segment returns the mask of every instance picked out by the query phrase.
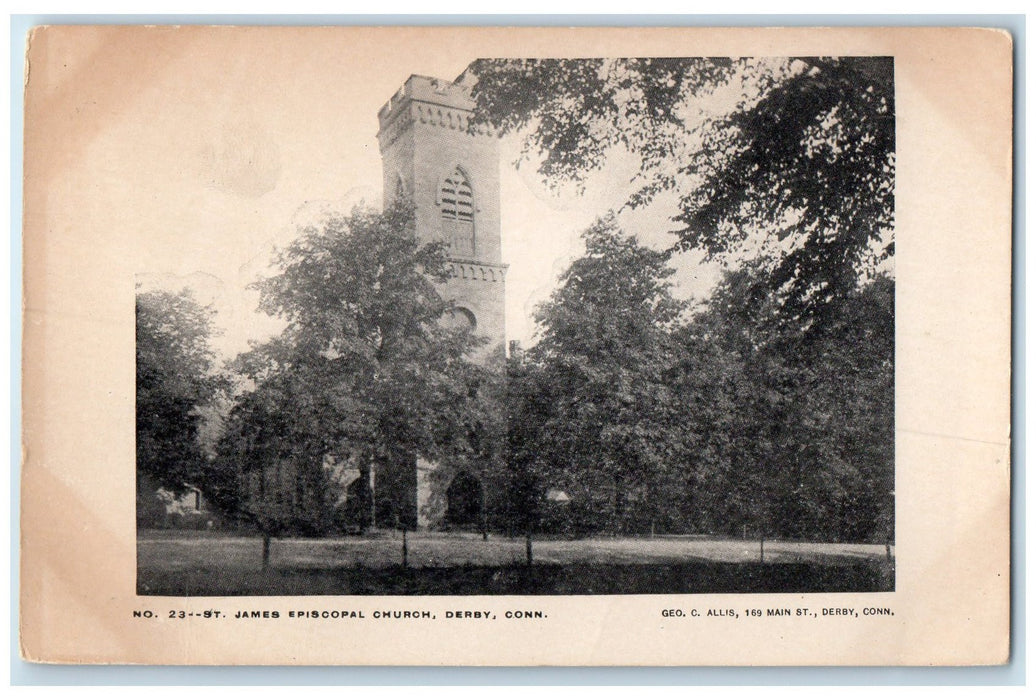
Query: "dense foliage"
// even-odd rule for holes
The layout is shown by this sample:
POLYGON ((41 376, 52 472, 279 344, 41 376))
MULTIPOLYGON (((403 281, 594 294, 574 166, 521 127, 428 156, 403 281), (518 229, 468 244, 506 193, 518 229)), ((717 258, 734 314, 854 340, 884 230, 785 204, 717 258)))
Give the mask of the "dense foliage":
MULTIPOLYGON (((653 251, 605 217, 583 234, 586 252, 563 273, 552 296, 534 312, 541 333, 534 347, 512 351, 505 370, 471 360, 481 340, 443 320, 452 307, 438 292, 449 275, 443 245, 419 243, 409 209, 353 213, 305 230, 276 260, 279 271, 258 284, 263 310, 286 321, 284 333, 242 355, 234 364, 243 384, 226 422, 217 462, 201 474, 211 497, 227 511, 243 514, 267 535, 286 531, 325 535, 351 522, 414 526, 416 460, 434 462, 441 492, 458 473, 481 490, 482 522, 510 532, 693 533, 881 542, 893 536, 894 394, 894 283, 881 264, 893 255, 894 108, 891 58, 803 58, 784 59, 695 59, 485 60, 474 63, 476 120, 525 137, 523 157, 536 162, 547 183, 581 182, 621 150, 639 159, 639 172, 620 203, 640 208, 665 191, 676 195, 673 250, 653 251), (691 249, 727 263, 725 276, 709 298, 693 310, 671 295, 672 256, 691 249), (358 473, 342 512, 343 469, 358 473), (370 488, 372 472, 392 499, 380 502, 370 488)), ((210 360, 204 347, 208 317, 173 297, 160 300, 183 342, 165 340, 138 306, 138 380, 138 436, 145 471, 171 485, 183 482, 197 463, 196 412, 210 360), (176 371, 148 375, 152 365, 176 371)))
POLYGON ((883 539, 890 535, 894 461, 894 364, 893 282, 882 275, 850 294, 823 334, 790 332, 775 320, 775 303, 751 266, 728 274, 706 307, 678 332, 683 349, 678 373, 680 392, 694 407, 685 418, 704 439, 688 457, 688 467, 694 474, 698 528, 734 533, 738 528, 780 536, 842 540, 883 539))
MULTIPOLYGON (((237 400, 224 441, 225 471, 257 475, 260 498, 253 488, 247 502, 235 504, 266 530, 327 531, 340 495, 335 468, 359 471, 351 517, 366 526, 375 516, 370 473, 376 469, 377 479, 409 478, 418 457, 457 468, 492 449, 493 415, 486 412, 484 396, 493 375, 468 358, 481 341, 469 331, 439 322, 452 308, 436 289, 449 275, 442 244, 421 244, 415 235, 410 209, 400 206, 383 214, 360 210, 307 229, 275 260, 280 272, 258 283, 262 309, 287 321, 281 335, 241 356, 235 364, 252 385, 237 400), (280 482, 281 470, 288 472, 295 494, 265 493, 268 481, 280 482)), ((416 515, 401 501, 376 504, 388 521, 411 525, 416 515)), ((393 491, 412 494, 414 485, 403 482, 393 491)))
POLYGON ((215 500, 246 515, 266 533, 324 534, 341 530, 344 521, 413 527, 414 491, 403 481, 384 489, 399 502, 374 504, 365 488, 373 468, 380 478, 412 475, 416 456, 437 462, 440 487, 461 471, 477 474, 484 484, 488 525, 510 533, 541 531, 572 535, 598 533, 687 533, 880 542, 892 537, 894 470, 894 282, 882 274, 856 287, 822 328, 800 328, 781 322, 783 310, 760 261, 728 271, 708 301, 692 311, 670 294, 671 253, 652 250, 620 231, 612 218, 599 221, 583 235, 586 252, 563 273, 554 294, 535 311, 542 332, 533 348, 512 351, 504 378, 467 358, 479 339, 438 322, 449 306, 435 291, 444 262, 439 247, 418 245, 404 210, 382 215, 359 213, 304 233, 280 258, 281 273, 261 283, 264 305, 289 321, 283 334, 239 358, 238 367, 251 381, 228 417, 218 472, 206 482, 215 500), (355 512, 337 512, 342 488, 327 460, 359 470, 359 490, 349 496, 355 512), (291 494, 272 490, 285 478, 291 494))
POLYGON ((142 291, 138 286, 135 305, 136 325, 136 429, 138 509, 154 505, 155 489, 160 488, 177 495, 189 485, 198 485, 204 478, 207 461, 199 438, 203 420, 202 409, 212 402, 220 386, 220 380, 214 369, 214 354, 208 342, 215 331, 212 322, 213 310, 198 303, 187 289, 176 293, 160 290, 142 291))
POLYGON ((664 191, 676 194, 673 252, 695 250, 728 263, 726 277, 698 313, 681 318, 665 287, 666 259, 601 223, 586 235, 587 254, 563 275, 558 290, 536 316, 543 333, 538 344, 512 363, 511 450, 514 467, 541 490, 557 484, 577 494, 567 515, 569 528, 686 531, 851 539, 891 537, 893 466, 893 282, 879 271, 893 252, 895 133, 892 60, 888 58, 799 58, 782 59, 678 58, 483 60, 473 64, 476 121, 523 137, 522 161, 534 161, 547 184, 584 183, 589 174, 608 166, 616 156, 639 159, 639 170, 619 205, 644 207, 664 191))
POLYGON ((806 326, 826 323, 865 275, 891 254, 895 139, 892 58, 797 58, 791 59, 633 58, 626 59, 482 60, 472 65, 477 122, 489 122, 503 133, 520 132, 526 137, 523 158, 537 161, 546 182, 583 181, 587 174, 604 166, 618 149, 640 159, 640 169, 628 195, 629 206, 643 206, 663 190, 680 196, 674 220, 680 250, 699 249, 711 257, 743 253, 762 245, 767 254, 764 280, 783 310, 782 321, 806 326))
POLYGON ((573 532, 677 532, 879 542, 891 536, 894 451, 893 338, 893 282, 883 275, 853 291, 822 333, 791 330, 779 321, 780 309, 756 264, 729 272, 708 303, 694 314, 682 316, 667 287, 667 255, 644 248, 605 221, 584 234, 588 252, 567 270, 556 293, 536 313, 543 332, 539 344, 511 360, 510 463, 517 481, 541 497, 533 500, 541 526, 573 532), (573 497, 559 521, 558 507, 541 499, 550 488, 563 489, 573 497))
POLYGON ((550 460, 555 485, 572 497, 573 509, 579 511, 575 526, 594 529, 606 526, 618 532, 651 517, 645 505, 665 489, 669 469, 683 436, 674 418, 676 403, 667 375, 674 358, 670 334, 682 307, 669 294, 667 254, 655 252, 622 235, 611 220, 601 221, 583 234, 587 252, 563 273, 558 289, 535 313, 543 332, 541 340, 526 354, 524 366, 515 371, 513 394, 525 405, 514 416, 512 441, 516 462, 550 460), (516 443, 538 416, 543 421, 536 429, 534 446, 516 443))

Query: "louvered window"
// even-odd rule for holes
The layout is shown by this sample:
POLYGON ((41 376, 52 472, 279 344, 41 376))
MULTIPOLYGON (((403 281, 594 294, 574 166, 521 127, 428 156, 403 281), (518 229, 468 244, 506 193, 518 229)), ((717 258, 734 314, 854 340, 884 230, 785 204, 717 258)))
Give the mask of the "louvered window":
POLYGON ((475 255, 474 224, 474 205, 471 185, 462 171, 458 167, 442 183, 440 194, 440 203, 444 237, 450 247, 451 253, 458 255, 475 255))

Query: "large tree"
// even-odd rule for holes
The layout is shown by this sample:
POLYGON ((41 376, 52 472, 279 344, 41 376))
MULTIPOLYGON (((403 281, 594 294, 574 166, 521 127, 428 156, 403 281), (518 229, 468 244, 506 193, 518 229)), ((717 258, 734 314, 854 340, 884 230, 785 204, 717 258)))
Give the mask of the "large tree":
POLYGON ((526 424, 514 426, 538 444, 524 454, 549 463, 555 486, 564 487, 573 495, 573 508, 589 505, 588 516, 603 512, 610 515, 608 524, 613 530, 649 529, 665 499, 674 450, 683 438, 681 427, 673 422, 675 401, 667 374, 673 362, 671 332, 683 308, 670 294, 668 254, 647 248, 618 230, 613 219, 600 220, 583 235, 587 251, 562 274, 558 289, 535 313, 542 335, 527 355, 532 367, 522 370, 522 380, 540 395, 522 397, 530 413, 518 417, 523 421, 538 419, 538 434, 531 434, 526 424))
MULTIPOLYGON (((383 213, 361 210, 327 219, 322 225, 306 228, 275 260, 280 272, 257 283, 263 310, 287 322, 281 335, 239 357, 238 366, 254 385, 241 399, 235 414, 238 449, 243 443, 257 456, 252 466, 286 458, 315 484, 325 479, 328 462, 360 470, 354 501, 363 504, 357 514, 364 525, 374 518, 369 475, 374 468, 380 478, 420 457, 457 469, 494 449, 485 435, 493 430, 494 419, 486 410, 486 395, 493 373, 470 360, 470 353, 483 342, 470 331, 442 321, 453 305, 438 292, 450 273, 442 243, 423 243, 416 237, 411 209, 399 205, 383 213)), ((251 509, 273 524, 284 515, 255 502, 251 509)), ((403 503, 388 503, 385 508, 412 520, 403 503)))
POLYGON ((198 303, 188 289, 175 292, 160 290, 143 291, 138 285, 136 297, 136 432, 138 495, 146 505, 148 494, 143 492, 159 487, 178 494, 189 484, 198 485, 204 475, 206 459, 199 438, 203 420, 202 409, 211 403, 220 385, 209 340, 215 332, 213 324, 213 310, 198 303))
POLYGON ((505 59, 475 61, 470 70, 475 77, 476 123, 490 123, 503 133, 524 133, 523 158, 539 161, 539 170, 549 183, 582 182, 589 172, 602 168, 618 150, 640 158, 639 172, 628 193, 628 205, 643 206, 664 190, 679 194, 679 209, 674 213, 679 250, 697 249, 712 257, 762 249, 768 252, 766 284, 779 296, 783 322, 808 326, 827 322, 856 287, 892 250, 895 139, 892 58, 805 57, 780 59, 660 58, 527 60, 505 59))

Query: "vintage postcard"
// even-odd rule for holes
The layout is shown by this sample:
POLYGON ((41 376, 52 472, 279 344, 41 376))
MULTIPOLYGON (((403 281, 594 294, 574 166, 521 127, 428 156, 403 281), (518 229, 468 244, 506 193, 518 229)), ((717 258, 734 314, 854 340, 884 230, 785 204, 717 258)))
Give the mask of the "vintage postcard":
POLYGON ((24 204, 24 406, 19 639, 24 659, 57 663, 522 665, 969 665, 1006 663, 1009 653, 1012 37, 979 28, 653 29, 45 26, 26 37, 24 204))

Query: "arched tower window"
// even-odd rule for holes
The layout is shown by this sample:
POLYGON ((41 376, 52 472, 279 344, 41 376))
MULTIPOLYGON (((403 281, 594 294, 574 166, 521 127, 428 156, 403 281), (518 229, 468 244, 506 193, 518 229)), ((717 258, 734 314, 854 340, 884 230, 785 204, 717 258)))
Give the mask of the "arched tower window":
POLYGON ((471 185, 463 171, 458 167, 442 181, 439 194, 439 199, 444 239, 450 247, 451 254, 459 255, 475 255, 474 203, 471 185))
POLYGON ((462 307, 455 307, 442 316, 441 322, 444 327, 453 330, 461 330, 474 331, 477 327, 477 321, 473 312, 466 308, 462 307))

